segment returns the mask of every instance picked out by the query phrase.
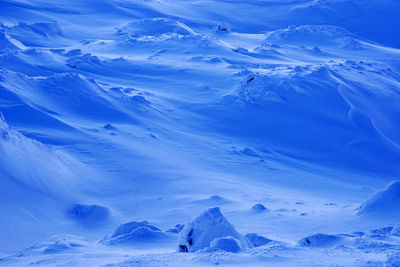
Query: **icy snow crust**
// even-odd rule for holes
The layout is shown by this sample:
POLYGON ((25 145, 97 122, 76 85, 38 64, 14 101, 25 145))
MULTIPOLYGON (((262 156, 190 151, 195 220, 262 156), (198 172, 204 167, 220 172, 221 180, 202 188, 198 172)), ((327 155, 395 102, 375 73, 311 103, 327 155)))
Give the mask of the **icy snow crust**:
POLYGON ((400 266, 399 186, 400 168, 400 37, 398 33, 400 5, 399 1, 307 0, 283 1, 274 0, 202 1, 171 0, 159 1, 92 0, 82 1, 0 0, 0 210, 0 266, 48 265, 83 266, 213 266, 400 266))

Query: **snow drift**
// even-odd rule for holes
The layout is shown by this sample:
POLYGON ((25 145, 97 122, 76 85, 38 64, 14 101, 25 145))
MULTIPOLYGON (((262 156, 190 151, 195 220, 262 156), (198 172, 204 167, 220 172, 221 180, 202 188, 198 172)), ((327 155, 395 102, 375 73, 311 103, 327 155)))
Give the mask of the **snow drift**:
POLYGON ((373 194, 363 203, 361 205, 357 213, 359 215, 373 216, 386 217, 391 217, 396 218, 400 217, 400 212, 399 214, 400 206, 400 180, 395 180, 388 184, 384 189, 373 194))
POLYGON ((146 243, 153 244, 153 246, 157 246, 157 242, 158 243, 168 240, 168 235, 155 226, 151 225, 146 221, 140 221, 138 222, 135 221, 123 224, 122 224, 117 227, 112 234, 105 237, 101 242, 102 243, 108 245, 124 245, 141 244, 146 243))

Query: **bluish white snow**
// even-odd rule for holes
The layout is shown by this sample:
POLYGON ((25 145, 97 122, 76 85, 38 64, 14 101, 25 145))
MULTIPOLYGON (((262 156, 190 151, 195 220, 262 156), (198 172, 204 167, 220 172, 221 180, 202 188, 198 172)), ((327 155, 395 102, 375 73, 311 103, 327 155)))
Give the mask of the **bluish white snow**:
POLYGON ((400 266, 400 34, 400 2, 395 0, 234 0, 53 0, 1 0, 0 8, 0 266, 380 266, 400 266))

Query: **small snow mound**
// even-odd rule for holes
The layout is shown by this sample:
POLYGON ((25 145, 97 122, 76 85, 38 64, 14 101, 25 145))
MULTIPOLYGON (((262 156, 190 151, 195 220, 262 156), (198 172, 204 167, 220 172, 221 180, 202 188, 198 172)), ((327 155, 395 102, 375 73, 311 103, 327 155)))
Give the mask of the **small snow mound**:
POLYGON ((80 223, 87 226, 92 226, 97 224, 105 220, 109 217, 110 213, 109 209, 105 207, 97 205, 92 205, 76 204, 68 213, 71 218, 78 221, 80 223))
POLYGON ((221 205, 231 203, 231 201, 221 196, 217 195, 212 195, 214 196, 210 196, 209 198, 197 200, 193 201, 193 203, 204 205, 212 206, 215 205, 221 205))
POLYGON ((106 237, 101 241, 103 244, 110 245, 130 244, 146 242, 152 241, 151 242, 164 240, 168 238, 168 236, 158 228, 150 224, 146 221, 142 221, 138 222, 135 221, 119 225, 115 231, 110 235, 106 237))
POLYGON ((132 35, 137 37, 142 36, 151 36, 164 34, 171 33, 175 33, 181 35, 195 35, 195 32, 189 27, 183 23, 172 19, 166 18, 145 18, 137 21, 133 21, 129 23, 120 29, 117 29, 117 34, 122 35, 132 35))
POLYGON ((273 32, 265 39, 264 43, 265 45, 272 44, 287 44, 300 46, 303 45, 315 46, 320 45, 337 45, 338 42, 342 43, 350 37, 352 37, 352 34, 342 28, 334 26, 326 25, 304 25, 299 27, 277 30, 273 32))
POLYGON ((126 234, 130 233, 140 227, 145 227, 155 231, 161 231, 160 229, 154 226, 149 224, 148 221, 141 221, 139 222, 133 221, 131 222, 119 225, 116 230, 115 230, 111 236, 111 237, 115 237, 126 234))
POLYGON ((357 214, 360 215, 375 215, 387 217, 399 217, 400 213, 399 214, 400 204, 400 180, 395 180, 390 183, 382 190, 375 193, 368 198, 365 202, 361 204, 357 214))
POLYGON ((180 252, 193 252, 210 247, 212 241, 218 238, 229 237, 236 238, 243 249, 252 247, 251 243, 247 239, 247 238, 238 233, 235 229, 222 214, 219 208, 211 208, 205 211, 192 222, 185 225, 184 229, 181 232, 179 240, 178 248, 180 252))
POLYGON ((270 210, 268 209, 262 204, 258 203, 259 204, 255 204, 252 208, 252 211, 257 212, 266 212, 270 210))
POLYGON ((244 249, 241 244, 239 240, 233 237, 229 236, 227 237, 217 238, 213 240, 210 244, 210 250, 215 251, 225 251, 235 253, 242 251, 244 249))
POLYGON ((42 254, 59 253, 67 251, 76 248, 84 247, 88 245, 88 241, 80 236, 69 235, 65 234, 58 235, 54 235, 48 240, 40 244, 34 245, 26 249, 21 253, 26 254, 42 254))
POLYGON ((264 245, 272 241, 272 240, 267 238, 263 236, 261 236, 255 233, 248 233, 247 235, 246 233, 246 238, 251 242, 254 247, 259 247, 264 245))
POLYGON ((65 53, 65 56, 69 57, 82 55, 82 50, 80 49, 72 49, 65 53))
POLYGON ((170 228, 167 230, 166 231, 166 232, 173 233, 180 233, 182 230, 184 226, 185 225, 177 224, 174 228, 170 228))
POLYGON ((319 233, 317 234, 302 238, 298 243, 300 246, 309 247, 323 247, 321 248, 331 247, 339 243, 342 239, 342 237, 335 235, 331 235, 319 233))

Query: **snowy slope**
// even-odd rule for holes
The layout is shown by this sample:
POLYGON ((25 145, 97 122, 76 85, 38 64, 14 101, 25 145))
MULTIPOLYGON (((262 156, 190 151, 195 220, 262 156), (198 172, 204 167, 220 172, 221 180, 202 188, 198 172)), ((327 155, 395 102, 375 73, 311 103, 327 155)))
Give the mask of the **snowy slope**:
MULTIPOLYGON (((44 1, 4 0, 0 4, 0 203, 4 212, 0 219, 0 265, 59 264, 71 265, 172 266, 195 264, 298 266, 341 264, 362 266, 399 263, 398 204, 400 193, 396 181, 400 174, 400 40, 397 35, 399 3, 393 0, 375 1, 328 0, 324 1, 295 0, 187 1, 176 0, 154 1, 103 0, 99 1, 44 1), (194 228, 207 238, 187 253, 178 253, 183 233, 190 236, 194 228), (204 211, 219 206, 222 214, 210 219, 216 213, 204 211), (210 226, 222 221, 221 231, 209 231, 210 226)), ((186 248, 192 239, 185 237, 186 248)))

